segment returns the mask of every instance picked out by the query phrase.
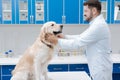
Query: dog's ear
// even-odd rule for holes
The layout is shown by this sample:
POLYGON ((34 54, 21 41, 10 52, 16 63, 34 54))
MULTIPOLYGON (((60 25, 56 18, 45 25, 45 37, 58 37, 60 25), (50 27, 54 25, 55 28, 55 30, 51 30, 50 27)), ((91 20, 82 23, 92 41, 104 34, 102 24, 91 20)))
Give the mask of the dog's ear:
POLYGON ((40 32, 40 39, 45 39, 45 35, 46 31, 45 33, 45 28, 42 28, 40 32))
POLYGON ((45 41, 46 41, 52 44, 56 45, 58 42, 58 40, 57 36, 53 35, 55 34, 49 33, 45 33, 45 41))

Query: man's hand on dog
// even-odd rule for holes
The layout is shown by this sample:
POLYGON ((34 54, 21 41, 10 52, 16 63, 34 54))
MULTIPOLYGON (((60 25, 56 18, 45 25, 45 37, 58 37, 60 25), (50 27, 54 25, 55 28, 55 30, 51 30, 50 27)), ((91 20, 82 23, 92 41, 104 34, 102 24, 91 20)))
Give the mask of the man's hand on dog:
POLYGON ((56 35, 58 38, 65 38, 65 36, 61 33, 56 35))

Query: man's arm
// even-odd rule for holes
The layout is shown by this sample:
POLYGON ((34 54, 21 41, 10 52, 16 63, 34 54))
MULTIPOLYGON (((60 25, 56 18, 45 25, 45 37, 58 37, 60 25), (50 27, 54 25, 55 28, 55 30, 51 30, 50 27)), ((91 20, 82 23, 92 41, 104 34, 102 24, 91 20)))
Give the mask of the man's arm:
POLYGON ((57 37, 59 38, 70 39, 74 39, 80 37, 80 35, 65 35, 61 33, 62 34, 58 34, 57 37))
POLYGON ((58 39, 58 45, 63 49, 79 49, 80 47, 88 45, 98 41, 99 40, 104 36, 101 36, 102 32, 101 34, 102 30, 101 32, 102 28, 101 30, 98 25, 95 29, 95 27, 92 29, 88 29, 85 31, 78 37, 74 39, 58 39))

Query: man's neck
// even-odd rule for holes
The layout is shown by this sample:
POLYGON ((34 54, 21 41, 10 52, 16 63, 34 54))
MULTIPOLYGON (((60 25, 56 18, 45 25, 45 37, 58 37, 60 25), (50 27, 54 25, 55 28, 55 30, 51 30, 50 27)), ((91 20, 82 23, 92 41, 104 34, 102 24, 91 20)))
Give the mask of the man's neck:
POLYGON ((100 15, 101 14, 97 14, 95 15, 94 15, 90 22, 94 20, 96 17, 100 15))

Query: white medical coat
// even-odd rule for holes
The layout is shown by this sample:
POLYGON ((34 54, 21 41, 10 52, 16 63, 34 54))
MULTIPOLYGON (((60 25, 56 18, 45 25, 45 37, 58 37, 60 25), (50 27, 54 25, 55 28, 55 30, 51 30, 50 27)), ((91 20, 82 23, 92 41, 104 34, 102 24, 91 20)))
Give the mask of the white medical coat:
POLYGON ((110 57, 111 50, 110 39, 111 38, 109 28, 104 19, 102 15, 100 15, 98 16, 90 22, 90 24, 89 28, 85 30, 82 34, 78 35, 65 35, 66 38, 64 39, 58 39, 58 45, 63 49, 78 49, 83 46, 87 47, 86 48, 86 55, 88 62, 88 64, 91 76, 92 76, 93 80, 112 80, 112 63, 110 57))

